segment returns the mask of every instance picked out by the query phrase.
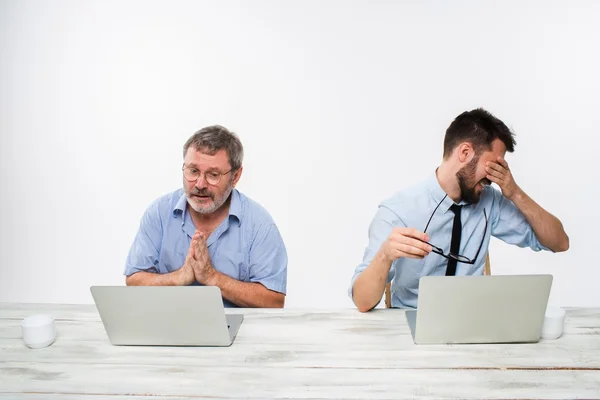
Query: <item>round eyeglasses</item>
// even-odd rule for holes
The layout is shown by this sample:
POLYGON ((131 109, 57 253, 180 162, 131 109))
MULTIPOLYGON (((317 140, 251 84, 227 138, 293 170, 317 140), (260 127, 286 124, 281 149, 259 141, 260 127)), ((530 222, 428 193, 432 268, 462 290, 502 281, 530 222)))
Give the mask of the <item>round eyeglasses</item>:
MULTIPOLYGON (((185 179, 191 182, 197 181, 202 175, 202 172, 198 169, 194 167, 186 167, 185 164, 182 168, 183 174, 185 179)), ((209 185, 217 185, 221 181, 221 177, 231 172, 234 169, 230 169, 228 172, 222 173, 214 171, 204 172, 204 177, 206 181, 209 185)))

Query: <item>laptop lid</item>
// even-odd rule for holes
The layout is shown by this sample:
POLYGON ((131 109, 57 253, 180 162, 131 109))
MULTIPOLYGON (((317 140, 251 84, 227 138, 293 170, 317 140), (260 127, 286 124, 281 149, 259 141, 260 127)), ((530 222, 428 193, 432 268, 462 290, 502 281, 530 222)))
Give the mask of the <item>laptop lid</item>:
POLYGON ((453 276, 425 276, 420 279, 417 310, 406 314, 416 344, 469 343, 499 343, 536 342, 540 340, 544 317, 552 282, 552 274, 536 275, 453 276))
POLYGON ((90 290, 109 339, 113 345, 199 346, 227 346, 231 345, 243 320, 243 315, 226 315, 219 287, 195 286, 92 286, 90 290))

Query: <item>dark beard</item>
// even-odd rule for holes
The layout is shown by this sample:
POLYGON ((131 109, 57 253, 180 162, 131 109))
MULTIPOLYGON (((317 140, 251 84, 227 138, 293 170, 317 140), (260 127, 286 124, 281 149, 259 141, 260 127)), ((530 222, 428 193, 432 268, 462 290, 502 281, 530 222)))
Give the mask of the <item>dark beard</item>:
POLYGON ((461 194, 461 199, 467 203, 472 204, 476 204, 480 199, 480 193, 476 193, 475 189, 478 183, 478 182, 473 183, 472 181, 476 170, 477 164, 479 157, 477 156, 472 159, 472 161, 456 173, 461 194))

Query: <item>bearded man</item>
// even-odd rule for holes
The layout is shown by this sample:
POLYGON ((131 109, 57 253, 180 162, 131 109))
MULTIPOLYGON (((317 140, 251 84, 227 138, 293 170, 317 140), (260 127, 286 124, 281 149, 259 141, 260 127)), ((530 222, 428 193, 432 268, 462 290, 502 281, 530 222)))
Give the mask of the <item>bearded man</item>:
POLYGON ((218 286, 222 292, 224 307, 257 307, 280 308, 284 306, 287 280, 287 253, 283 240, 275 223, 269 213, 260 205, 234 188, 242 176, 243 147, 237 135, 224 127, 216 125, 201 129, 187 140, 183 148, 183 188, 162 196, 156 200, 146 209, 126 261, 125 273, 127 285, 172 285, 176 286, 191 285, 218 286))
POLYGON ((513 152, 515 145, 514 135, 503 122, 484 109, 476 109, 460 114, 450 125, 445 133, 442 163, 425 181, 397 193, 380 204, 369 228, 369 240, 362 262, 356 267, 348 293, 359 310, 363 313, 374 308, 380 301, 387 284, 391 282, 391 306, 397 308, 417 308, 417 303, 420 277, 430 275, 483 275, 487 250, 492 235, 507 243, 535 250, 566 251, 569 246, 569 239, 560 221, 530 198, 515 182, 512 173, 504 157, 506 152, 513 152), (501 191, 491 187, 491 183, 497 184, 501 191))

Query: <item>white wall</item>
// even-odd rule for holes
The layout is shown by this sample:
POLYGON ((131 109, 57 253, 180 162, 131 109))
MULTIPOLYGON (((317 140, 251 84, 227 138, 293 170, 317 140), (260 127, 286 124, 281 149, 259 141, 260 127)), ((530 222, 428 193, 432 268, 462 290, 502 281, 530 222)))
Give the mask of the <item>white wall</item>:
POLYGON ((287 307, 351 307, 345 290, 366 244, 368 225, 380 200, 430 174, 441 158, 441 143, 446 127, 460 112, 483 105, 517 132, 517 151, 507 157, 518 183, 527 193, 562 220, 571 239, 571 249, 563 254, 535 253, 493 240, 491 250, 494 274, 551 272, 555 277, 551 301, 563 305, 600 305, 597 229, 600 223, 597 154, 600 117, 598 106, 600 59, 600 2, 590 1, 325 1, 42 1, 0 0, 0 301, 92 303, 89 285, 123 284, 123 263, 144 209, 153 199, 181 185, 181 146, 198 128, 219 122, 240 134, 246 149, 245 169, 239 188, 269 209, 283 233, 289 255, 287 307))

